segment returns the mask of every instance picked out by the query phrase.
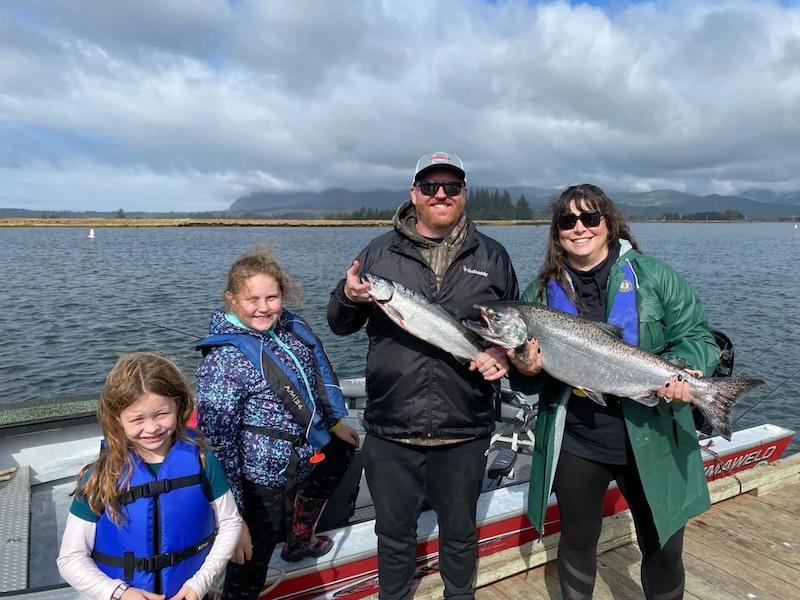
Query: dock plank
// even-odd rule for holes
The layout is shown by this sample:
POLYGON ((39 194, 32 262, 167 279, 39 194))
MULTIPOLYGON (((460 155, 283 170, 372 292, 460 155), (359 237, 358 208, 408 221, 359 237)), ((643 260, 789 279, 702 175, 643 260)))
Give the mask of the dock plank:
MULTIPOLYGON (((635 597, 640 599, 645 596, 641 584, 641 554, 635 544, 624 545, 598 556, 598 564, 607 566, 613 569, 623 577, 625 589, 635 597)), ((704 596, 699 596, 686 589, 683 600, 700 600, 704 596)), ((617 592, 617 597, 622 597, 621 592, 617 592)), ((723 596, 719 596, 722 600, 726 600, 723 596)), ((690 579, 689 572, 686 579, 690 579)))
POLYGON ((713 532, 717 529, 727 539, 728 543, 752 549, 794 568, 800 568, 800 555, 796 548, 788 547, 783 544, 783 540, 774 540, 780 534, 771 532, 771 526, 767 526, 764 521, 754 522, 736 513, 731 514, 716 506, 712 510, 695 518, 694 523, 700 529, 713 532))
POLYGON ((757 496, 760 501, 777 509, 782 510, 800 517, 800 485, 785 489, 777 490, 772 493, 757 496))
MULTIPOLYGON (((710 532, 689 526, 684 541, 684 553, 689 556, 712 562, 717 567, 735 577, 746 576, 748 582, 761 590, 765 590, 780 599, 788 598, 796 593, 796 583, 800 578, 800 572, 768 556, 737 544, 731 544, 729 538, 716 532, 710 532)), ((690 559, 685 556, 685 562, 690 559)))
POLYGON ((752 524, 757 527, 768 518, 771 526, 761 532, 772 534, 772 536, 765 536, 780 543, 788 537, 797 539, 800 535, 800 522, 793 513, 780 509, 772 510, 763 503, 760 498, 749 494, 744 494, 733 501, 719 504, 718 510, 725 513, 747 521, 748 524, 752 524))
POLYGON ((639 567, 638 563, 640 559, 639 553, 634 549, 632 545, 624 546, 624 548, 632 548, 636 555, 618 553, 621 547, 604 553, 598 556, 598 578, 606 582, 611 590, 612 598, 631 599, 642 599, 643 593, 640 582, 639 567))
POLYGON ((543 569, 534 569, 499 581, 493 586, 500 590, 510 600, 549 600, 559 590, 557 579, 549 578, 543 569))
POLYGON ((742 578, 748 574, 748 570, 739 571, 737 576, 724 567, 725 559, 721 558, 719 554, 702 551, 698 552, 698 548, 703 546, 685 537, 683 560, 687 576, 687 587, 697 595, 708 598, 758 598, 762 600, 781 600, 783 599, 769 594, 766 589, 742 578))
POLYGON ((498 589, 494 587, 484 587, 476 590, 475 596, 475 600, 509 600, 507 596, 498 589))
POLYGON ((696 518, 696 523, 699 528, 715 532, 720 536, 726 538, 727 543, 732 543, 743 548, 750 548, 782 563, 796 570, 800 568, 800 540, 796 537, 779 530, 777 526, 770 519, 774 518, 774 511, 769 517, 765 516, 761 522, 753 523, 746 522, 734 508, 729 507, 725 510, 718 509, 696 518))

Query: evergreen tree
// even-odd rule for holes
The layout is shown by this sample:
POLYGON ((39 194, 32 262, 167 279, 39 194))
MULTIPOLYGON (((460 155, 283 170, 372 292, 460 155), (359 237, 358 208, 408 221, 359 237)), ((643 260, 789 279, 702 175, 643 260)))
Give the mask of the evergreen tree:
POLYGON ((531 208, 524 194, 521 194, 516 204, 514 218, 521 220, 529 220, 533 218, 533 213, 531 208))
POLYGON ((515 210, 509 191, 504 191, 498 202, 498 205, 496 211, 496 218, 503 219, 510 219, 514 218, 515 210))

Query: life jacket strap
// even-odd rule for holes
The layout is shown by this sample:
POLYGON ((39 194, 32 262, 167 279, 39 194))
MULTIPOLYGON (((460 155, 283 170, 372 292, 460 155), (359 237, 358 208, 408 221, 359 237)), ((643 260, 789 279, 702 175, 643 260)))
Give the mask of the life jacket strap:
POLYGON ((178 478, 170 479, 157 480, 138 485, 132 486, 127 490, 119 495, 118 498, 121 504, 128 504, 142 498, 151 497, 168 492, 174 489, 195 485, 201 483, 201 474, 197 474, 178 478))
POLYGON ((301 434, 291 434, 277 429, 245 424, 242 429, 258 434, 267 436, 273 438, 291 442, 294 447, 302 445, 305 441, 305 435, 301 434))
POLYGON ((179 551, 164 553, 149 557, 135 557, 132 552, 126 552, 121 556, 110 555, 94 550, 91 555, 96 562, 101 562, 113 567, 123 568, 125 580, 130 581, 133 577, 134 571, 156 572, 185 560, 201 552, 213 543, 216 535, 216 531, 196 544, 179 551))

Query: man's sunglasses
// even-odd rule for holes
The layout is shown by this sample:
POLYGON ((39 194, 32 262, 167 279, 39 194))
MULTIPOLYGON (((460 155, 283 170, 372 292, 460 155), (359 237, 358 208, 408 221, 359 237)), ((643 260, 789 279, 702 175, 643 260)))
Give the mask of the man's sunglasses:
POLYGON ((461 193, 466 184, 462 181, 453 181, 442 183, 434 182, 419 182, 414 184, 414 187, 417 187, 423 195, 431 197, 437 195, 436 194, 441 186, 444 190, 445 194, 449 197, 455 196, 461 193))
POLYGON ((560 214, 557 219, 557 225, 560 230, 571 230, 576 226, 578 219, 587 228, 599 226, 603 215, 598 211, 592 212, 583 212, 578 215, 571 213, 560 214))

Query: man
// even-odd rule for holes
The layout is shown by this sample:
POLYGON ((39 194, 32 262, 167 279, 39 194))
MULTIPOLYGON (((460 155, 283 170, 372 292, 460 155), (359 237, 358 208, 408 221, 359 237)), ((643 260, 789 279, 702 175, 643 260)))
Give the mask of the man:
POLYGON ((370 284, 361 280, 363 273, 372 273, 418 291, 458 318, 477 318, 473 304, 495 300, 515 300, 518 296, 517 280, 506 250, 497 242, 478 232, 465 213, 467 190, 463 162, 455 155, 439 152, 421 157, 416 166, 409 200, 399 207, 394 217, 394 229, 372 240, 361 252, 331 295, 328 307, 328 323, 337 336, 355 333, 366 323, 369 342, 366 371, 367 401, 363 422, 367 433, 362 452, 367 480, 375 506, 380 599, 397 600, 409 597, 416 561, 416 525, 423 501, 427 496, 439 517, 440 569, 445 587, 445 598, 473 599, 477 557, 476 506, 484 474, 489 437, 494 427, 494 400, 499 380, 509 371, 505 353, 496 347, 485 351, 468 365, 401 329, 370 301, 370 284))

